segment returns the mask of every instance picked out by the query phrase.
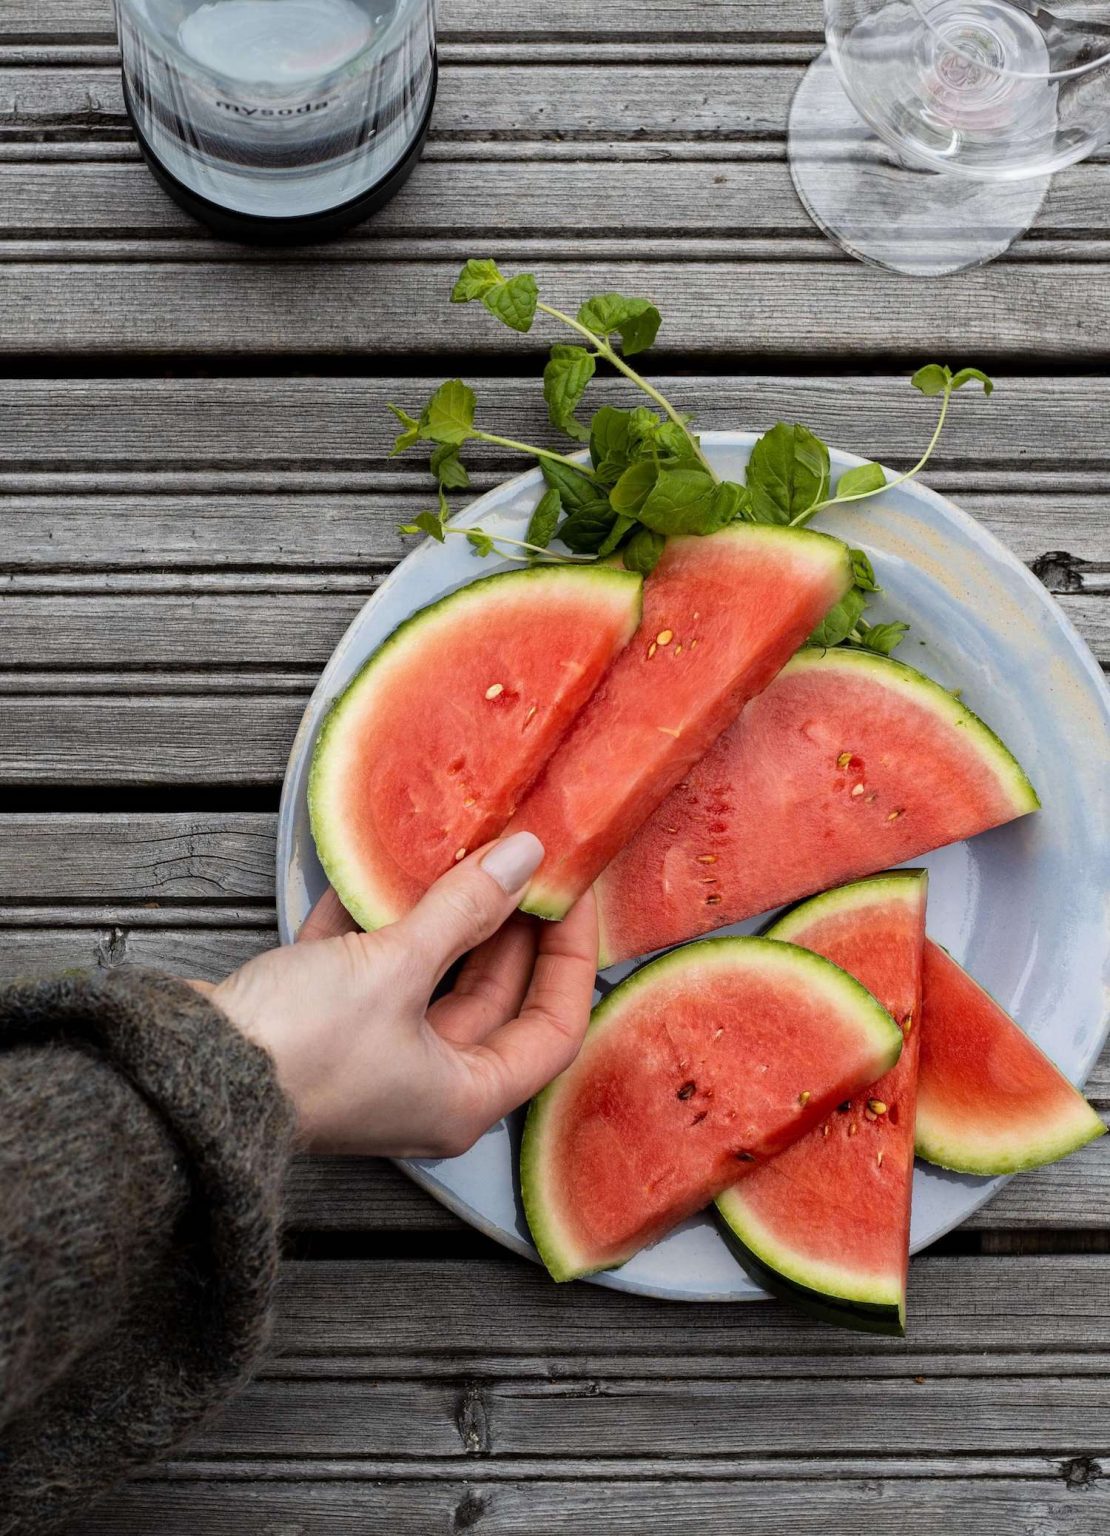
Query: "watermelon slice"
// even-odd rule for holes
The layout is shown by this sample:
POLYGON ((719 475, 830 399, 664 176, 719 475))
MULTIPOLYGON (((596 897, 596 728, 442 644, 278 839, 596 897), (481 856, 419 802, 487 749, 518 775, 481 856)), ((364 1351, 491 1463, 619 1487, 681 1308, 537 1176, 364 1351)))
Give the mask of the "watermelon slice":
POLYGON ((642 626, 523 803, 509 830, 530 830, 542 840, 548 853, 523 902, 525 909, 547 918, 560 918, 754 694, 764 688, 828 610, 842 597, 852 580, 846 546, 825 535, 786 527, 737 523, 710 537, 672 537, 645 588, 642 626))
POLYGON ((927 877, 924 871, 897 871, 841 888, 807 901, 769 928, 768 935, 812 950, 839 965, 867 987, 901 1025, 906 1040, 897 1065, 862 1094, 842 1103, 817 1129, 720 1195, 716 1205, 727 1238, 746 1270, 768 1289, 826 1320, 870 1331, 901 1335, 904 1330, 914 1152, 914 1124, 920 1042, 928 1030, 913 1027, 921 1018, 921 983, 927 877))
POLYGON ((683 780, 597 882, 604 965, 652 951, 899 863, 1033 811, 1040 802, 1018 763, 994 734, 945 689, 898 661, 865 650, 802 650, 683 780))
POLYGON ((619 569, 544 566, 479 579, 415 614, 386 639, 331 708, 317 740, 309 784, 310 819, 321 863, 347 910, 368 930, 401 917, 453 861, 501 832, 522 795, 633 632, 640 618, 642 578, 619 569))
POLYGON ((794 946, 760 938, 724 938, 687 946, 646 966, 616 988, 597 1006, 577 1061, 531 1103, 521 1151, 521 1183, 528 1223, 542 1259, 557 1281, 618 1265, 714 1199, 746 1168, 753 1170, 823 1120, 838 1102, 880 1076, 896 1062, 903 1040, 891 1017, 859 983, 820 957, 794 946))
POLYGON ((924 957, 924 1026, 922 1035, 917 1124, 917 1152, 928 1161, 954 1171, 985 1175, 1009 1174, 1057 1161, 1105 1132, 1099 1115, 1009 1016, 941 947, 927 940, 924 957))

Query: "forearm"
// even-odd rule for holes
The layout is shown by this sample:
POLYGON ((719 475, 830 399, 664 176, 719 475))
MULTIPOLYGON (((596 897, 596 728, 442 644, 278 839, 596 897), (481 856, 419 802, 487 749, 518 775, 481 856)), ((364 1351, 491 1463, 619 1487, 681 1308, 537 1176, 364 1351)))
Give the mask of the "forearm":
POLYGON ((276 1263, 281 1191, 292 1119, 265 1054, 245 1040, 211 1004, 183 985, 145 973, 116 973, 90 981, 66 981, 0 993, 0 1456, 0 1532, 45 1530, 107 1482, 169 1446, 246 1374, 264 1341, 276 1263))

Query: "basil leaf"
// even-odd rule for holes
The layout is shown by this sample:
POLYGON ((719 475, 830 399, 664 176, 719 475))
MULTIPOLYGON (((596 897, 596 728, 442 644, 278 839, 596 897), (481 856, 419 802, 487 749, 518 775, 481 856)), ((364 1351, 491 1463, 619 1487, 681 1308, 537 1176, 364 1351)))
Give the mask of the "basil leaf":
POLYGON ((617 513, 638 516, 643 503, 655 485, 659 472, 657 465, 651 459, 641 459, 630 465, 621 475, 609 493, 609 503, 617 513))
POLYGON ((530 330, 534 320, 538 293, 535 277, 529 273, 523 273, 489 289, 481 295, 481 302, 488 311, 514 331, 526 333, 530 330))
POLYGON ((389 402, 388 408, 402 425, 404 430, 396 437, 391 456, 397 455, 413 445, 420 438, 420 424, 418 420, 410 415, 402 408, 389 402))
POLYGON ((866 607, 866 597, 858 589, 852 588, 813 631, 806 642, 810 646, 832 647, 844 641, 855 627, 866 607))
POLYGON ((656 533, 711 535, 736 517, 742 500, 741 487, 716 483, 706 470, 680 467, 663 469, 637 513, 639 521, 656 533))
POLYGON ((837 483, 836 497, 860 496, 873 493, 883 488, 886 484, 885 473, 879 465, 874 463, 868 463, 850 469, 844 472, 837 483))
POLYGON ((461 445, 471 434, 476 401, 475 393, 459 379, 445 381, 434 393, 419 418, 422 437, 444 444, 461 445))
POLYGON ((849 553, 855 586, 863 591, 878 592, 882 590, 876 582, 873 568, 870 559, 864 551, 859 549, 850 549, 849 553))
POLYGON ((450 295, 452 303, 462 303, 483 298, 489 290, 501 284, 504 280, 495 262, 487 259, 470 259, 465 263, 450 295))
POLYGON ((547 484, 558 490, 564 506, 572 511, 599 501, 602 489, 589 474, 549 458, 542 458, 540 462, 540 469, 547 484))
POLYGON ((655 339, 662 320, 659 311, 648 300, 626 297, 617 293, 605 293, 588 300, 579 308, 577 320, 598 336, 607 337, 615 331, 621 335, 622 351, 628 356, 650 348, 655 339))
POLYGON ((945 365, 933 363, 919 368, 911 378, 911 385, 927 396, 934 396, 943 392, 952 380, 950 369, 945 365))
POLYGON ((603 559, 613 553, 627 533, 635 524, 636 520, 631 516, 619 515, 616 519, 609 534, 598 549, 597 553, 599 559, 603 559))
POLYGON ((466 535, 468 543, 475 549, 480 557, 485 557, 494 552, 494 541, 490 536, 479 530, 473 529, 468 531, 466 535))
POLYGON ((634 533, 622 550, 622 561, 627 570, 638 572, 645 576, 650 575, 657 565, 665 547, 666 537, 640 526, 634 533))
POLYGON ((445 542, 445 533, 442 519, 433 512, 428 511, 420 514, 410 523, 402 525, 399 530, 402 534, 410 535, 422 532, 441 543, 445 542))
POLYGON ((562 513, 562 504, 558 489, 550 488, 542 496, 532 514, 525 537, 527 542, 542 548, 547 548, 555 534, 556 528, 562 513))
POLYGON ((651 447, 670 465, 684 465, 697 466, 699 462, 695 443, 685 429, 674 422, 668 421, 658 424, 651 437, 651 447))
POLYGON ((590 456, 597 476, 604 484, 612 484, 627 467, 631 453, 630 440, 631 418, 635 413, 604 405, 595 412, 591 422, 589 438, 590 456))
POLYGON ((803 515, 821 500, 828 483, 829 465, 827 446, 804 427, 779 422, 761 437, 754 446, 747 468, 746 479, 752 517, 755 522, 786 524, 803 515))
POLYGON ((952 391, 958 390, 967 383, 974 380, 981 384, 985 395, 990 396, 994 388, 993 380, 981 370, 973 367, 966 367, 959 370, 952 378, 952 391))
POLYGON ((859 646, 888 656, 892 654, 911 627, 902 621, 894 621, 870 625, 861 619, 857 624, 853 638, 853 643, 859 646))
POLYGON ((587 386, 594 375, 596 365, 594 356, 581 346, 557 344, 551 348, 550 358, 544 369, 543 380, 543 392, 551 423, 579 441, 592 441, 591 431, 576 419, 575 412, 587 386))
POLYGON ((596 553, 607 539, 614 524, 615 516, 607 501, 596 500, 592 503, 575 509, 558 528, 558 536, 569 549, 576 553, 596 553))
POLYGON ((442 487, 450 489, 466 489, 469 485, 469 476, 459 456, 458 446, 449 444, 439 443, 431 452, 429 464, 430 471, 442 487))

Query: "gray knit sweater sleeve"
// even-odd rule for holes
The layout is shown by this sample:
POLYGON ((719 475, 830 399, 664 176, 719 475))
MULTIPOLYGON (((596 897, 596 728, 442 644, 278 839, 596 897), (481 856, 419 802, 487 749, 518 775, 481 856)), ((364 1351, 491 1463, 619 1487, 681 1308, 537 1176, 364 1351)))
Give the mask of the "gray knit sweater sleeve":
POLYGON ((162 1453, 243 1380, 264 1346, 277 1264, 282 1188, 292 1135, 292 1114, 265 1053, 243 1038, 215 1007, 183 983, 139 970, 0 989, 0 1536, 51 1531, 127 1471, 162 1453))

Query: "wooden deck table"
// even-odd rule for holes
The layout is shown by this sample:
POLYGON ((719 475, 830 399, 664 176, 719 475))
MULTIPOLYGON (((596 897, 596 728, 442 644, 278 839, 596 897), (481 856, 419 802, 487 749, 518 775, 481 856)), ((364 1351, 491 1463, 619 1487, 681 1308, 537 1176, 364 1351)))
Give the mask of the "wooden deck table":
MULTIPOLYGON (((814 232, 793 196, 783 154, 786 104, 821 35, 818 0, 643 1, 606 10, 593 0, 440 0, 443 75, 426 159, 403 194, 372 223, 327 248, 267 254, 216 242, 165 199, 140 162, 123 114, 109 0, 3 0, 0 11, 0 968, 6 973, 134 961, 213 978, 274 940, 273 865, 277 798, 290 742, 315 676, 352 616, 403 551, 395 526, 429 496, 419 465, 390 459, 389 398, 420 401, 440 378, 465 370, 504 429, 543 434, 539 345, 444 301, 455 268, 472 253, 530 266, 568 301, 609 286, 654 297, 665 318, 649 367, 706 428, 801 418, 833 443, 904 466, 923 440, 906 374, 931 358, 982 363, 1005 382, 990 404, 962 397, 929 475, 1034 567, 1104 662, 1110 661, 1110 160, 1099 157, 1058 177, 1038 225, 1003 261, 950 280, 915 283, 852 263, 814 232)), ((895 1530, 922 1536, 1096 1536, 1110 1525, 1110 1141, 1022 1179, 912 1269, 910 1339, 882 1342, 810 1324, 777 1305, 678 1307, 549 1280, 450 1217, 388 1165, 330 1158, 298 1164, 275 1354, 256 1384, 171 1463, 132 1482, 78 1527, 83 1536, 594 1536, 819 1536, 895 1530)), ((1110 1054, 1088 1090, 1110 1109, 1110 1054)), ((480 486, 517 466, 486 458, 480 486)))

